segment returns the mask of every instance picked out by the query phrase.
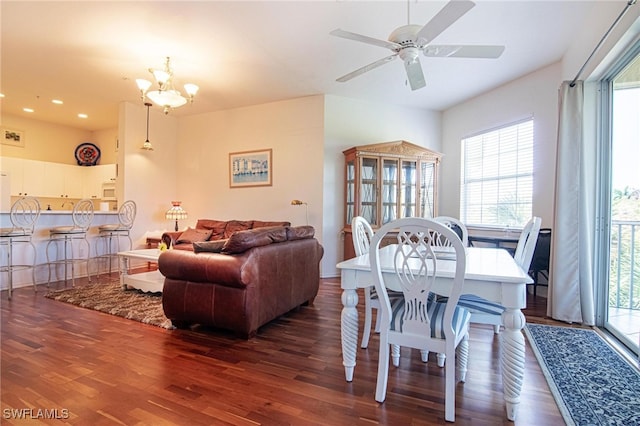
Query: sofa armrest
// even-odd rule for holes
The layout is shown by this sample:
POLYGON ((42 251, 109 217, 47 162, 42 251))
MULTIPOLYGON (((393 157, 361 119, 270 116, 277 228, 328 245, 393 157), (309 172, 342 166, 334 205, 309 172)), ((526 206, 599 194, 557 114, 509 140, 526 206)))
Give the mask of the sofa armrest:
POLYGON ((236 255, 231 255, 205 252, 203 253, 195 253, 189 250, 168 250, 160 254, 158 261, 158 267, 160 271, 166 278, 202 283, 215 283, 221 285, 241 288, 245 287, 242 276, 243 266, 248 256, 244 254, 236 255))

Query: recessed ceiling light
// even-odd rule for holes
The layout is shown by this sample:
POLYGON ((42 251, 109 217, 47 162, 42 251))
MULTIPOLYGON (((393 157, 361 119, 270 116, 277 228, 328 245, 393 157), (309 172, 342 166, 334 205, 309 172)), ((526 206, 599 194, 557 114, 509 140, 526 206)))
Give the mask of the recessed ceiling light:
POLYGON ((0 93, 0 98, 4 98, 6 96, 2 93, 0 93))
POLYGON ((84 119, 88 118, 88 115, 83 113, 79 113, 78 116, 79 118, 83 118, 84 119))
POLYGON ((35 111, 31 108, 23 108, 24 113, 25 112, 32 113, 35 111))
POLYGON ((54 99, 53 98, 52 103, 59 105, 62 105, 63 103, 63 101, 62 100, 54 99))

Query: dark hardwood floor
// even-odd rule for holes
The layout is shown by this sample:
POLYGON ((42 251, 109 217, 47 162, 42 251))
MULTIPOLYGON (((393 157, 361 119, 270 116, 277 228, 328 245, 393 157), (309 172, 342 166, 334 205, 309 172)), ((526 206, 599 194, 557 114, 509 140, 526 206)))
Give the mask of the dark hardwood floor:
MULTIPOLYGON (((323 279, 314 305, 296 310, 261 328, 256 338, 247 341, 214 329, 168 330, 46 299, 43 285, 35 295, 31 287, 15 290, 13 300, 8 301, 6 291, 1 293, 1 392, 2 424, 12 425, 27 424, 25 420, 15 420, 15 410, 40 419, 43 424, 106 425, 371 425, 444 425, 444 370, 437 367, 434 358, 423 365, 418 352, 403 348, 400 368, 391 367, 386 401, 381 405, 374 400, 379 340, 373 335, 368 350, 360 349, 353 383, 345 382, 340 343, 340 313, 341 309, 339 279, 323 279), (59 416, 57 420, 43 420, 46 414, 59 416)), ((494 335, 491 327, 474 325, 471 330, 469 370, 466 383, 458 385, 456 396, 456 423, 462 425, 564 425, 563 421, 541 371, 527 343, 525 377, 518 417, 515 423, 506 420, 499 369, 499 336, 494 335)), ((526 314, 531 322, 554 323, 545 318, 544 298, 531 299, 526 314)))

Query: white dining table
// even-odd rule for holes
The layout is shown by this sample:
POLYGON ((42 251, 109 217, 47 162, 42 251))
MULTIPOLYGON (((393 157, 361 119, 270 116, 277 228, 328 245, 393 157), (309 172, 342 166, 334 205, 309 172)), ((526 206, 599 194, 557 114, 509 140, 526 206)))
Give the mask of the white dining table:
MULTIPOLYGON (((516 418, 524 376, 525 350, 525 342, 522 330, 527 322, 521 309, 526 307, 526 285, 533 282, 527 273, 523 271, 510 254, 504 248, 466 247, 466 268, 463 294, 474 294, 503 305, 505 310, 501 317, 504 329, 501 341, 501 357, 500 362, 503 381, 503 393, 506 406, 507 418, 512 421, 516 418)), ((341 270, 342 301, 343 305, 341 316, 341 338, 346 380, 352 382, 355 369, 359 326, 357 309, 358 299, 356 289, 373 286, 373 282, 368 254, 337 263, 337 268, 341 270)), ((453 276, 455 262, 447 259, 437 259, 436 286, 446 286, 453 276)), ((390 279, 395 278, 393 258, 394 244, 380 248, 380 261, 382 273, 390 279)), ((397 291, 401 288, 393 288, 393 282, 389 287, 397 291)))

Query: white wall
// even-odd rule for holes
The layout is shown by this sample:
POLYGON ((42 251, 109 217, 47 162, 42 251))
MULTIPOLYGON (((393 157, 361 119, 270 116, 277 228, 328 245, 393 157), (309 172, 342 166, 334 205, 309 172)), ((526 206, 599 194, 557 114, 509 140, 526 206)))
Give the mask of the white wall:
MULTIPOLYGON (((575 35, 574 41, 562 58, 562 80, 572 81, 598 44, 625 7, 627 2, 623 1, 616 2, 620 7, 611 8, 611 2, 599 1, 594 3, 593 8, 581 28, 581 32, 575 35)), ((611 61, 611 56, 617 56, 625 44, 624 40, 634 39, 640 32, 640 6, 636 4, 628 8, 623 18, 619 21, 587 64, 579 77, 582 80, 586 80, 595 75, 597 70, 607 66, 611 61)))
POLYGON ((174 166, 177 170, 177 196, 189 214, 188 224, 194 226, 198 218, 252 220, 286 220, 295 225, 305 225, 305 206, 291 206, 291 199, 300 199, 308 203, 309 223, 316 229, 316 236, 323 244, 323 142, 324 136, 323 119, 324 97, 319 95, 180 118, 178 145, 174 166), (272 149, 273 171, 272 186, 233 188, 229 187, 229 153, 265 149, 272 149))
POLYGON ((324 185, 324 233, 323 238, 325 250, 323 261, 323 276, 335 276, 339 275, 335 265, 343 259, 344 242, 342 232, 344 221, 344 158, 343 151, 354 146, 399 140, 405 140, 441 153, 441 113, 434 111, 404 108, 390 105, 328 95, 325 98, 324 185))
POLYGON ((440 214, 460 217, 460 175, 461 139, 470 135, 531 116, 534 118, 534 164, 533 215, 542 217, 542 227, 552 227, 554 194, 557 124, 557 89, 560 83, 560 64, 556 63, 525 76, 487 93, 451 108, 444 112, 442 121, 443 131, 443 152, 445 156, 442 162, 442 187, 440 199, 440 214))
POLYGON ((171 206, 171 202, 179 195, 176 190, 179 171, 177 161, 178 141, 178 119, 170 114, 165 116, 159 108, 150 110, 149 140, 154 147, 154 151, 144 151, 141 147, 146 138, 146 107, 137 104, 121 103, 119 113, 119 135, 117 191, 119 201, 134 200, 137 205, 137 215, 131 233, 134 243, 134 248, 144 248, 147 232, 173 230, 173 224, 166 220, 164 214, 171 206))
MULTIPOLYGON (((576 34, 574 41, 560 62, 550 65, 463 103, 454 106, 443 113, 443 144, 442 181, 445 186, 441 192, 440 213, 458 217, 460 205, 460 141, 463 137, 532 115, 534 119, 534 193, 533 214, 542 217, 542 227, 553 227, 553 208, 554 204, 558 89, 562 81, 573 79, 624 7, 624 2, 620 2, 619 9, 611 8, 604 2, 594 2, 592 10, 580 34, 576 34)), ((600 65, 621 38, 633 40, 640 31, 640 8, 634 5, 629 10, 585 68, 579 79, 586 79, 596 77, 600 65)))
POLYGON ((5 156, 76 165, 75 150, 78 145, 85 142, 92 142, 101 149, 99 164, 115 164, 115 157, 114 153, 116 129, 108 129, 97 131, 86 130, 3 113, 0 120, 3 127, 24 132, 25 147, 15 147, 8 145, 0 145, 0 155, 5 156))

